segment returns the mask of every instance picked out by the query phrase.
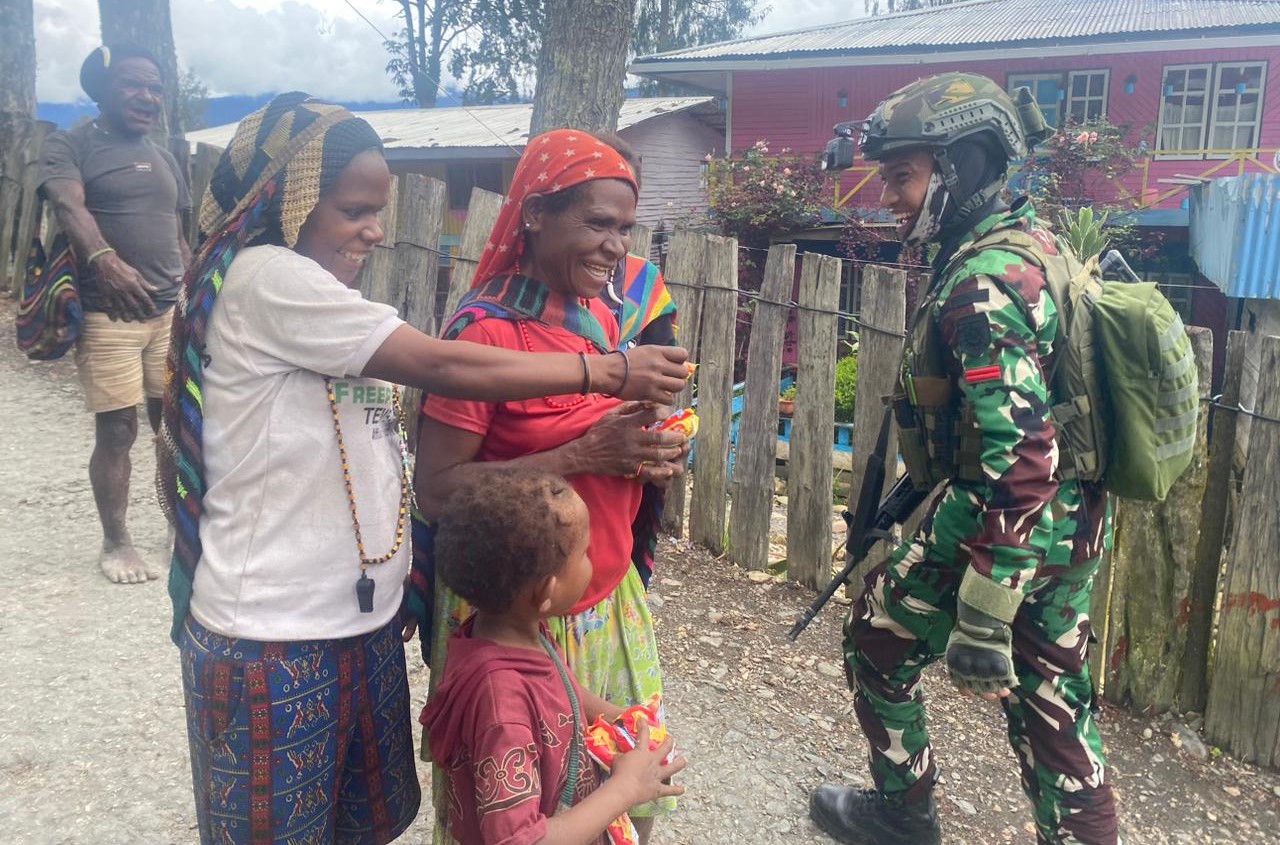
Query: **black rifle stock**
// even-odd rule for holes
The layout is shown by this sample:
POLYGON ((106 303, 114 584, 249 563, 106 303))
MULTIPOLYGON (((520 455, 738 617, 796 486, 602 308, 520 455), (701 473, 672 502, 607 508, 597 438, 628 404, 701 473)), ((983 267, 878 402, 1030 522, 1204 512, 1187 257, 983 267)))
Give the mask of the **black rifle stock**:
POLYGON ((886 407, 875 451, 869 458, 854 514, 845 510, 843 516, 848 527, 848 539, 846 543, 846 565, 799 618, 788 634, 789 640, 794 641, 815 618, 824 606, 845 583, 878 540, 888 538, 893 526, 906 520, 928 495, 928 491, 917 491, 909 478, 905 476, 897 482, 882 502, 876 502, 886 476, 885 460, 891 419, 890 409, 886 407))

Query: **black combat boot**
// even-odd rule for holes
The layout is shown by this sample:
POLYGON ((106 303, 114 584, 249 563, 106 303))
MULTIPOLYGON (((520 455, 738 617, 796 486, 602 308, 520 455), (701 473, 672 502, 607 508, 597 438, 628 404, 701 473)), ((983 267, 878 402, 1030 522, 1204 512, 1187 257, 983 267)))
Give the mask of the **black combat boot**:
POLYGON ((925 802, 909 804, 890 800, 875 789, 862 790, 828 783, 814 790, 810 798, 810 817, 820 829, 844 845, 941 845, 941 829, 932 795, 925 802))

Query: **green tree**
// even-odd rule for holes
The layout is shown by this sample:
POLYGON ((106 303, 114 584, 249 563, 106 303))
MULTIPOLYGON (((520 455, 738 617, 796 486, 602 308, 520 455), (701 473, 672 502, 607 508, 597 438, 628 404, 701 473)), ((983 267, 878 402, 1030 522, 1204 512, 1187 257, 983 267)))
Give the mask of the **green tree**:
MULTIPOLYGON (((646 55, 731 40, 738 37, 744 29, 759 22, 770 9, 758 0, 708 0, 701 2, 686 0, 638 0, 635 32, 632 42, 632 54, 646 55)), ((671 96, 684 93, 689 89, 675 83, 643 80, 640 85, 641 92, 647 95, 671 96)))
POLYGON ((953 0, 864 0, 866 7, 871 15, 889 14, 935 7, 952 4, 953 0))
MULTIPOLYGON (((544 32, 557 36, 565 31, 563 24, 549 25, 548 0, 398 0, 401 30, 384 44, 390 56, 386 69, 405 100, 426 107, 436 106, 443 70, 462 82, 464 102, 486 103, 530 100, 544 32)), ((767 9, 758 0, 627 0, 620 9, 636 5, 633 13, 634 37, 625 38, 619 51, 623 62, 629 57, 736 38, 745 27, 758 22, 767 9)), ((645 93, 675 93, 677 88, 669 83, 642 83, 645 93)), ((627 27, 618 14, 612 14, 618 28, 627 27)), ((571 13, 566 25, 576 27, 579 23, 571 13)), ((579 49, 590 42, 580 41, 575 46, 579 49)), ((617 40, 612 33, 606 41, 617 40)))
POLYGON ((177 107, 181 125, 185 131, 194 131, 205 127, 205 114, 208 104, 209 92, 208 88, 192 69, 184 69, 179 78, 177 107))

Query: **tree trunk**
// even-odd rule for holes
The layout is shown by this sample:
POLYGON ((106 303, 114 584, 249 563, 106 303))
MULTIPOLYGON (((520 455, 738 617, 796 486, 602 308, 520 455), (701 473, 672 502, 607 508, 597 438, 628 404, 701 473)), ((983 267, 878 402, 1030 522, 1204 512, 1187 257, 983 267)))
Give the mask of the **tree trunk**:
MULTIPOLYGON (((151 132, 152 140, 171 150, 184 135, 178 105, 179 77, 172 32, 169 0, 98 0, 103 43, 130 43, 149 50, 158 60, 164 86, 163 115, 151 132)), ((180 164, 185 159, 179 157, 180 164)))
POLYGON ((628 48, 633 34, 636 0, 547 0, 545 25, 537 66, 537 80, 530 136, 556 128, 572 128, 596 132, 615 132, 623 97, 628 48))
MULTIPOLYGON (((29 136, 35 114, 35 80, 36 64, 33 17, 33 0, 0 0, 0 76, 5 82, 0 88, 0 282, 8 278, 7 270, 21 186, 21 172, 25 145, 29 136)), ((16 260, 21 261, 25 253, 25 245, 18 244, 16 260)))

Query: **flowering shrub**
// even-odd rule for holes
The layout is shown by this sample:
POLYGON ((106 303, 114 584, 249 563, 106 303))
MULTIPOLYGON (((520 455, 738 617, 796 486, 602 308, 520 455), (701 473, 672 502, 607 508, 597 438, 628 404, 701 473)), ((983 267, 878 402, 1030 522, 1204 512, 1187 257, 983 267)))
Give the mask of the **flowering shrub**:
POLYGON ((1055 221, 1063 210, 1088 205, 1105 208, 1112 204, 1095 202, 1091 196, 1102 186, 1108 195, 1114 191, 1110 184, 1120 180, 1136 167, 1141 156, 1139 148, 1129 143, 1130 127, 1114 125, 1103 117, 1082 123, 1068 120, 1058 133, 1033 155, 1020 170, 1025 189, 1033 198, 1042 218, 1055 221))
POLYGON ((766 248, 773 237, 817 224, 827 197, 828 177, 817 161, 790 156, 790 148, 781 148, 779 156, 771 156, 767 141, 760 140, 738 157, 716 158, 708 154, 706 176, 711 216, 725 235, 736 237, 741 245, 766 248))

